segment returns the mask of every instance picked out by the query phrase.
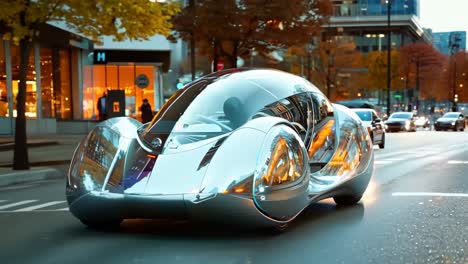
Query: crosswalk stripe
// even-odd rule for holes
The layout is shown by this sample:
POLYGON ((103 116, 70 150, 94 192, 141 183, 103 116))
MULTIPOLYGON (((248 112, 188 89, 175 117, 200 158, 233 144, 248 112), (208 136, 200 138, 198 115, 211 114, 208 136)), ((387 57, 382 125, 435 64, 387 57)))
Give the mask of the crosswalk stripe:
POLYGON ((36 202, 38 200, 26 200, 24 201, 18 202, 5 205, 1 206, 0 205, 0 210, 2 210, 17 206, 30 203, 36 202))
POLYGON ((22 212, 31 211, 42 208, 58 204, 64 203, 67 201, 52 201, 54 202, 50 202, 33 206, 22 208, 23 209, 14 210, 14 212, 22 212))

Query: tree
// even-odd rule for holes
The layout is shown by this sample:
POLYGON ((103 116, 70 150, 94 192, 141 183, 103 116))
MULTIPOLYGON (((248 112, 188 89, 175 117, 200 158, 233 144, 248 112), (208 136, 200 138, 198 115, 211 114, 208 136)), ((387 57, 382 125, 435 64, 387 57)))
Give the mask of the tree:
MULTIPOLYGON (((372 89, 378 91, 379 95, 379 105, 382 101, 383 94, 382 92, 387 86, 387 62, 388 64, 387 55, 387 51, 373 51, 368 54, 366 61, 367 66, 368 70, 368 79, 372 89)), ((399 59, 400 56, 398 51, 392 49, 391 54, 391 89, 395 89, 399 88, 399 84, 400 82, 398 77, 397 70, 400 64, 399 59)))
POLYGON ((156 34, 169 35, 171 28, 171 17, 179 11, 179 5, 170 2, 162 4, 154 1, 142 0, 97 0, 91 1, 69 0, 20 0, 16 1, 6 0, 0 0, 0 29, 4 39, 8 39, 19 45, 20 53, 19 84, 17 98, 17 111, 13 169, 29 169, 29 165, 26 138, 25 98, 26 94, 26 76, 29 56, 33 41, 39 36, 41 27, 50 22, 59 21, 65 22, 70 29, 87 36, 96 41, 103 35, 113 35, 115 40, 132 39, 144 39, 156 34))
POLYGON ((285 50, 293 45, 300 46, 311 41, 312 37, 318 35, 322 25, 331 13, 331 5, 329 0, 215 0, 197 0, 193 8, 189 6, 183 9, 181 13, 175 16, 173 21, 175 33, 172 37, 179 37, 186 41, 190 39, 192 32, 197 42, 197 48, 201 55, 208 55, 215 61, 219 58, 226 60, 227 67, 237 67, 237 57, 249 58, 254 50, 259 54, 267 57, 274 50, 285 50))
POLYGON ((410 94, 410 102, 414 103, 417 108, 419 108, 419 100, 424 98, 429 99, 432 95, 433 91, 428 87, 431 87, 430 83, 440 79, 445 58, 442 54, 435 49, 432 45, 424 43, 413 43, 400 48, 400 71, 404 73, 409 83, 409 78, 413 75, 415 87, 410 94))
POLYGON ((359 87, 353 87, 354 84, 358 85, 363 83, 351 81, 354 74, 354 69, 362 68, 363 66, 362 54, 356 50, 356 46, 354 42, 347 39, 342 39, 334 37, 319 42, 314 52, 315 61, 316 61, 313 74, 313 82, 320 87, 324 87, 325 93, 330 100, 334 99, 339 100, 346 99, 350 93, 354 93, 354 90, 359 90, 359 87))

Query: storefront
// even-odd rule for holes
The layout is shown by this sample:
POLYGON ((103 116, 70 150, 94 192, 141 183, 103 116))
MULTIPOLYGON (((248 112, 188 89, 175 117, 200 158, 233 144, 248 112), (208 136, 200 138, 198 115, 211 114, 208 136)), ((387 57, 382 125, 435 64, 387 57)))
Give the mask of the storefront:
POLYGON ((153 110, 156 111, 163 105, 163 81, 162 74, 166 71, 169 64, 170 55, 170 51, 124 50, 113 50, 95 49, 93 53, 93 59, 94 65, 84 65, 84 71, 83 94, 83 119, 92 120, 96 120, 98 116, 97 109, 97 103, 99 98, 108 91, 113 90, 123 90, 125 95, 125 115, 131 117, 141 120, 141 113, 139 109, 144 99, 147 99, 153 110))
MULTIPOLYGON (((34 42, 30 55, 27 76, 26 106, 27 128, 27 134, 74 133, 85 133, 94 126, 98 116, 97 109, 97 101, 105 92, 115 90, 124 91, 123 110, 124 115, 135 118, 141 121, 141 113, 139 109, 144 99, 148 99, 153 111, 157 111, 162 105, 164 101, 163 90, 163 73, 168 72, 171 51, 164 37, 156 36, 145 42, 111 42, 110 38, 104 37, 104 41, 108 45, 94 47, 94 43, 87 39, 55 26, 48 25, 41 31, 39 40, 34 42), (153 50, 154 46, 164 50, 153 50)), ((14 135, 16 108, 16 96, 18 92, 20 55, 18 46, 11 42, 0 40, 0 135, 14 135)))
MULTIPOLYGON (((53 26, 48 25, 41 29, 38 41, 34 42, 30 54, 27 73, 26 104, 27 130, 29 134, 54 133, 56 120, 70 120, 80 115, 79 102, 79 91, 82 84, 82 65, 92 47, 92 42, 86 39, 53 26)), ((9 41, 0 41, 0 134, 14 134, 14 118, 17 114, 16 109, 16 96, 18 92, 19 77, 20 47, 9 41)))

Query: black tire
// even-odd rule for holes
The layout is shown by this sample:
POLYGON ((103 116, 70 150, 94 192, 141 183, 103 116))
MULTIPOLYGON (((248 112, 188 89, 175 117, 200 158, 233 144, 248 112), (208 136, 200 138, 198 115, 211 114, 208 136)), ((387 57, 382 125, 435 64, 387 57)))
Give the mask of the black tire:
POLYGON ((362 194, 360 195, 347 195, 337 196, 333 197, 333 199, 338 206, 350 206, 356 204, 361 200, 362 196, 362 194))
POLYGON ((81 222, 89 228, 92 229, 111 230, 118 229, 123 220, 121 219, 106 219, 94 220, 90 220, 80 219, 81 222))
POLYGON ((381 143, 379 144, 378 145, 380 149, 384 149, 385 147, 385 134, 383 134, 382 137, 381 143))

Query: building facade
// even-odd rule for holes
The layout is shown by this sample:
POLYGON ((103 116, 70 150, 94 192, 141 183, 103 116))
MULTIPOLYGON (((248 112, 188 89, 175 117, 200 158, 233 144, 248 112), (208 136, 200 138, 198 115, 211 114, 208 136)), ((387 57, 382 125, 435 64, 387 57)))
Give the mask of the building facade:
MULTIPOLYGON (((329 24, 324 28, 325 36, 336 36, 347 39, 354 42, 357 50, 365 54, 374 51, 387 50, 388 24, 387 16, 388 12, 387 5, 385 0, 332 0, 333 8, 334 12, 329 24)), ((428 43, 431 41, 430 37, 421 26, 419 22, 419 0, 391 0, 391 19, 390 23, 391 37, 391 48, 398 48, 404 45, 418 41, 424 41, 428 43)))
POLYGON ((433 33, 433 43, 436 48, 442 53, 446 55, 451 55, 455 51, 462 51, 466 50, 466 31, 456 31, 452 32, 437 32, 433 33))
MULTIPOLYGON (((165 101, 176 89, 177 79, 180 75, 177 66, 183 58, 171 57, 172 50, 180 50, 180 43, 171 43, 162 36, 154 36, 145 41, 130 41, 116 42, 110 37, 103 37, 101 45, 97 45, 88 39, 67 30, 61 23, 47 24, 40 32, 38 40, 34 42, 30 56, 27 77, 26 106, 27 134, 84 133, 90 130, 98 120, 97 104, 99 99, 106 92, 116 90, 123 91, 123 114, 141 121, 141 113, 139 109, 144 99, 148 99, 153 111, 157 111, 165 101)), ((16 108, 16 96, 18 91, 19 73, 19 47, 8 41, 0 41, 0 135, 14 135, 16 108)))
MULTIPOLYGON (((82 97, 80 94, 83 78, 82 66, 92 48, 93 43, 87 39, 51 25, 45 25, 40 31, 38 39, 34 42, 30 53, 27 73, 26 104, 26 112, 28 133, 56 133, 56 119, 69 120, 81 117, 80 101, 82 97)), ((0 134, 13 134, 16 114, 16 96, 18 92, 20 53, 19 47, 10 41, 0 41, 0 134)))

